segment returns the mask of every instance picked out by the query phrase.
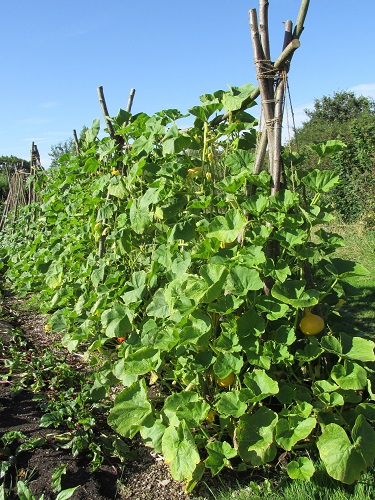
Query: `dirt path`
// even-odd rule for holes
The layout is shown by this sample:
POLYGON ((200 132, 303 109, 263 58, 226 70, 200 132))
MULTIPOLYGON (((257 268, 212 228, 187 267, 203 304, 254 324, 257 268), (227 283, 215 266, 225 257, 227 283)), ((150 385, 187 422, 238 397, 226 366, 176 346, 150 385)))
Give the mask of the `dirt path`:
POLYGON ((166 500, 200 498, 213 498, 206 490, 190 496, 185 494, 181 484, 173 480, 166 465, 161 457, 150 453, 148 449, 138 444, 134 450, 135 459, 124 465, 115 462, 102 464, 95 472, 91 472, 89 462, 80 456, 74 458, 70 452, 58 449, 48 442, 48 434, 53 431, 39 426, 39 421, 43 414, 37 401, 33 399, 35 395, 28 390, 14 391, 14 383, 11 376, 9 382, 4 375, 7 371, 4 361, 7 356, 7 348, 14 334, 14 329, 18 328, 30 348, 41 352, 45 349, 50 349, 52 342, 45 332, 43 317, 33 312, 23 310, 22 303, 12 299, 4 303, 7 310, 7 321, 0 320, 0 439, 9 431, 18 431, 24 433, 27 439, 46 438, 48 443, 34 449, 17 452, 17 444, 22 443, 22 438, 3 449, 0 441, 0 462, 7 460, 12 462, 12 467, 0 481, 0 487, 3 481, 8 491, 8 498, 18 498, 14 493, 17 481, 21 480, 27 483, 30 490, 37 500, 43 493, 45 500, 55 499, 57 495, 52 489, 51 484, 52 474, 55 468, 67 464, 67 472, 62 478, 62 490, 80 485, 71 498, 75 500, 124 499, 150 499, 166 500))

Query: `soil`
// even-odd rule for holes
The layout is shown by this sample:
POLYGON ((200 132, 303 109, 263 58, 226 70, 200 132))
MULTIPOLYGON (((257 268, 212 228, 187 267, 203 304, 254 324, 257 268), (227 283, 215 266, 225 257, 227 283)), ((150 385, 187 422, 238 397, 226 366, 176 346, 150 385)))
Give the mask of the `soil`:
MULTIPOLYGON (((44 500, 55 499, 57 495, 51 488, 52 473, 56 467, 67 464, 67 472, 61 479, 62 490, 80 485, 70 498, 74 500, 125 499, 143 500, 206 499, 213 498, 212 491, 217 490, 218 484, 208 475, 195 492, 189 495, 184 492, 183 485, 172 478, 168 467, 164 462, 162 456, 154 454, 140 443, 135 442, 131 444, 135 459, 126 464, 112 463, 104 463, 95 472, 91 471, 90 465, 84 457, 73 457, 70 452, 49 445, 17 453, 10 444, 13 464, 11 474, 7 473, 8 481, 6 485, 8 490, 20 480, 25 482, 37 500, 44 494, 44 500)), ((39 427, 39 421, 43 414, 37 402, 33 399, 35 394, 27 390, 13 391, 13 382, 0 379, 0 439, 6 431, 21 431, 29 438, 46 437, 52 429, 39 427)), ((21 301, 9 298, 2 307, 7 309, 7 321, 0 320, 0 338, 5 345, 15 327, 21 329, 22 335, 32 348, 41 351, 51 348, 51 339, 46 335, 44 318, 37 313, 23 310, 21 301)), ((219 485, 238 485, 238 478, 231 475, 221 479, 219 485)), ((74 359, 70 361, 80 368, 81 358, 74 359)), ((0 468, 3 457, 0 447, 0 468)), ((18 498, 14 493, 6 498, 18 498)), ((3 367, 0 358, 0 374, 3 367)), ((0 485, 3 480, 0 473, 0 485)))

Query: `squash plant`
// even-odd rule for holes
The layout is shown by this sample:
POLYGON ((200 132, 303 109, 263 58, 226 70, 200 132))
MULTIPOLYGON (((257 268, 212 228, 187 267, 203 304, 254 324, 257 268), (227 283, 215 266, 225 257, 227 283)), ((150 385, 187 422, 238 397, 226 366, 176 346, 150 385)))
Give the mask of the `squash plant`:
MULTIPOLYGON (((80 153, 62 156, 59 167, 48 173, 40 192, 42 204, 27 207, 18 223, 4 230, 0 248, 7 284, 20 295, 39 292, 42 311, 50 314, 48 322, 53 332, 62 332, 64 345, 71 351, 81 349, 97 370, 91 381, 93 398, 105 397, 115 385, 120 387, 108 417, 109 425, 124 439, 140 435, 146 444, 165 457, 173 476, 192 489, 207 468, 216 475, 225 467, 240 471, 275 462, 284 451, 291 460, 286 470, 292 478, 309 479, 315 470, 309 457, 318 452, 332 478, 351 484, 374 462, 375 451, 373 447, 375 411, 374 343, 339 314, 340 300, 354 292, 347 279, 367 272, 361 265, 334 257, 343 240, 325 227, 333 218, 333 210, 322 197, 341 182, 332 171, 287 169, 282 189, 270 196, 271 178, 265 170, 253 175, 256 119, 249 113, 253 100, 241 109, 255 89, 251 84, 202 96, 200 104, 188 111, 195 123, 187 130, 180 130, 176 122, 184 115, 172 108, 149 116, 144 113, 134 115, 122 110, 111 120, 117 140, 108 136, 98 139, 99 120, 95 120, 80 144, 80 153), (315 335, 306 335, 298 328, 307 308, 324 319, 324 329, 315 335), (228 108, 240 110, 213 125, 213 118, 228 108)), ((332 148, 322 148, 322 155, 331 153, 332 148)))

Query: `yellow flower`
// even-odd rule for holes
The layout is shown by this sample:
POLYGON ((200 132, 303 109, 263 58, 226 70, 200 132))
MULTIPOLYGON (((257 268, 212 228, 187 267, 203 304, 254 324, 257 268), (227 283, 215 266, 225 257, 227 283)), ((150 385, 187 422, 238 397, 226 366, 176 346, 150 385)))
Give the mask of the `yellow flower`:
POLYGON ((120 174, 119 170, 114 169, 114 170, 111 171, 111 174, 114 175, 119 175, 120 174))
POLYGON ((200 167, 194 167, 196 168, 192 168, 188 169, 188 177, 191 178, 200 177, 198 176, 202 175, 202 168, 200 167))

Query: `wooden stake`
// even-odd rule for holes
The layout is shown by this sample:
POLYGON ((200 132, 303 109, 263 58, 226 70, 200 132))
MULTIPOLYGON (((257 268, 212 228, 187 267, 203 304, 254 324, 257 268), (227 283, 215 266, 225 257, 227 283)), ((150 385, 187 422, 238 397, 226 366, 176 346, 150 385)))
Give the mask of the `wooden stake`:
POLYGON ((135 93, 135 89, 133 88, 131 88, 128 100, 126 111, 130 113, 131 111, 132 106, 134 98, 135 93))
POLYGON ((269 0, 260 0, 259 18, 260 20, 260 30, 261 42, 265 59, 271 60, 270 51, 269 37, 268 20, 268 14, 269 0))
POLYGON ((295 27, 293 34, 293 38, 295 39, 299 39, 304 29, 304 22, 308 11, 310 0, 302 0, 295 27))
POLYGON ((73 136, 75 144, 76 149, 76 153, 78 156, 80 152, 79 143, 79 142, 76 130, 74 128, 73 131, 73 136))
POLYGON ((105 121, 111 138, 114 139, 115 137, 114 131, 112 123, 109 118, 109 115, 106 102, 105 100, 103 88, 102 86, 99 86, 97 90, 100 104, 105 121))
POLYGON ((273 65, 269 60, 265 60, 260 41, 256 9, 251 9, 249 13, 250 19, 250 24, 256 72, 258 82, 261 96, 261 103, 264 114, 266 128, 267 132, 269 153, 269 168, 272 179, 274 179, 274 146, 275 142, 274 137, 274 108, 275 106, 273 88, 273 81, 275 77, 275 71, 273 65))
MULTIPOLYGON (((30 175, 33 175, 34 171, 34 142, 32 142, 30 154, 30 175)), ((28 196, 28 204, 31 204, 32 200, 32 184, 31 181, 29 185, 28 196)))

